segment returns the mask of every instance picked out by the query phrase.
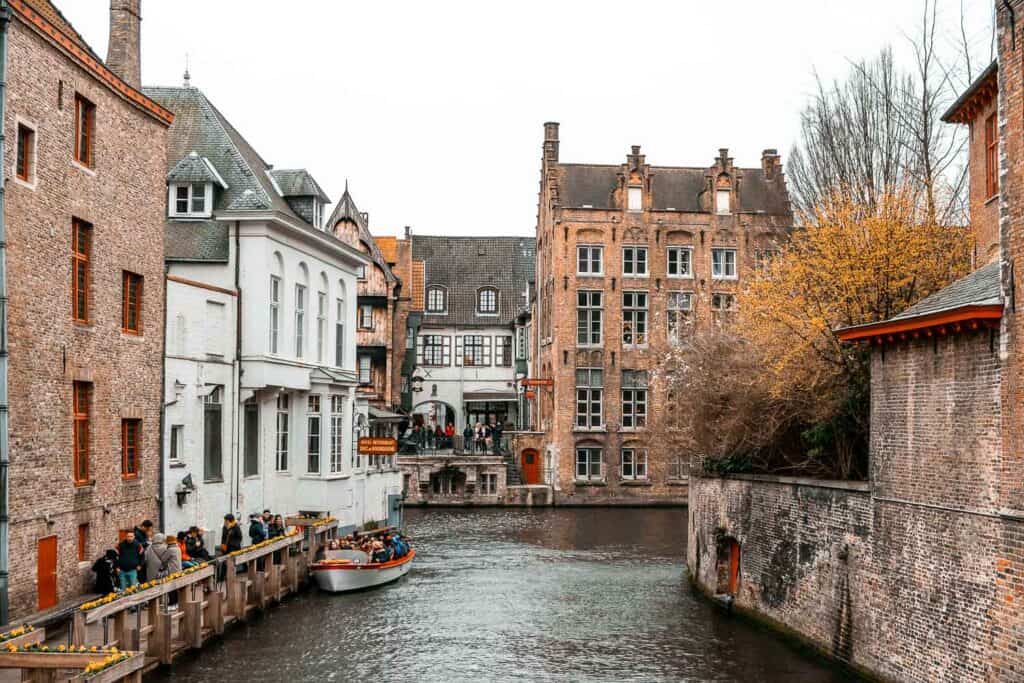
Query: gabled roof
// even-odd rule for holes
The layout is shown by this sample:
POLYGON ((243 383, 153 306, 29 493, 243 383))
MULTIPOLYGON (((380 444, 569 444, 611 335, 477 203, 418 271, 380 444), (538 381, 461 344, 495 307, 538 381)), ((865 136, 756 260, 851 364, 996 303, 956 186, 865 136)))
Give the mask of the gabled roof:
POLYGON ((366 215, 359 211, 349 191, 347 181, 341 198, 335 207, 326 225, 328 230, 333 231, 340 222, 345 221, 351 222, 357 226, 359 239, 367 248, 374 263, 384 271, 386 280, 390 283, 398 282, 398 278, 394 274, 375 239, 370 232, 366 215))
POLYGON ((439 285, 447 290, 447 315, 426 314, 423 322, 435 324, 491 326, 512 324, 528 303, 525 298, 528 283, 533 281, 536 245, 533 237, 454 237, 413 235, 411 239, 414 273, 413 302, 422 306, 422 291, 418 300, 415 280, 416 260, 424 263, 423 288, 439 285), (493 287, 499 290, 498 317, 476 315, 477 292, 484 287, 493 287))
POLYGON ((957 99, 941 117, 942 121, 950 123, 967 123, 974 119, 979 109, 985 106, 996 96, 998 88, 998 61, 993 61, 968 87, 957 99))
POLYGON ((227 184, 206 157, 200 157, 197 152, 192 151, 175 165, 168 174, 167 178, 168 182, 187 183, 194 183, 212 182, 224 189, 228 188, 227 184))
POLYGON ((270 173, 284 197, 318 197, 324 204, 331 201, 306 169, 272 169, 270 173))
POLYGON ((1001 318, 1003 306, 1000 263, 993 262, 956 281, 888 320, 840 329, 837 334, 841 341, 872 340, 885 341, 889 336, 912 334, 935 328, 948 328, 952 331, 959 331, 964 328, 975 329, 981 325, 989 325, 1001 318))

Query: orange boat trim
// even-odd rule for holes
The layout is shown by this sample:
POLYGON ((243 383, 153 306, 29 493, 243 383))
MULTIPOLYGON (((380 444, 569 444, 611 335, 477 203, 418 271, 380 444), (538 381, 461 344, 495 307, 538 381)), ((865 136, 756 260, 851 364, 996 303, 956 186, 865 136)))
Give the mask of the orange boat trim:
POLYGON ((310 566, 310 571, 347 570, 345 571, 360 570, 379 570, 391 568, 404 564, 412 560, 415 555, 416 551, 411 548, 409 554, 397 560, 393 560, 383 563, 355 564, 330 564, 317 562, 310 566))

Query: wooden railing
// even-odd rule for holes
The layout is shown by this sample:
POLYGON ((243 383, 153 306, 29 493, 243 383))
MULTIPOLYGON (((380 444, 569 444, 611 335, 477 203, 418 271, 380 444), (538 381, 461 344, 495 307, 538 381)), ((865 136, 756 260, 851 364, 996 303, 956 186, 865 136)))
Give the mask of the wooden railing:
POLYGON ((0 655, 0 669, 21 669, 21 680, 39 683, 51 683, 57 680, 69 680, 74 682, 103 683, 113 683, 121 681, 139 683, 145 662, 144 656, 140 653, 125 653, 128 657, 94 673, 86 673, 86 668, 91 664, 102 662, 111 655, 103 652, 92 653, 3 651, 0 655))

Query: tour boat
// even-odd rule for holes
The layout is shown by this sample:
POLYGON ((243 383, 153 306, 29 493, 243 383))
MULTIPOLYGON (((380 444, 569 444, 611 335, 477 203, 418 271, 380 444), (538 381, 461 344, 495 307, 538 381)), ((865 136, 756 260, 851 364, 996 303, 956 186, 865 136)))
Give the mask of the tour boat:
POLYGON ((403 557, 383 563, 371 563, 366 553, 356 550, 327 550, 323 560, 313 563, 309 568, 319 588, 324 591, 337 593, 365 589, 389 583, 397 580, 409 572, 416 551, 410 548, 408 553, 403 557))

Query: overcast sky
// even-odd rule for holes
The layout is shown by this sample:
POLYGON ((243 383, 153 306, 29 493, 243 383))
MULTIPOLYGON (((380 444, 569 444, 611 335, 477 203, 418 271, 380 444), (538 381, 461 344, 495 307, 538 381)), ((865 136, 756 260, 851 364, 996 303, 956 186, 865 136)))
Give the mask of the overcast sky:
MULTIPOLYGON (((814 87, 813 69, 829 80, 847 73, 849 60, 870 56, 890 43, 908 60, 906 34, 916 28, 923 0, 764 0, 634 2, 523 0, 513 3, 465 2, 359 2, 352 0, 143 0, 143 80, 146 85, 180 85, 188 53, 193 81, 275 168, 307 167, 336 202, 347 180, 360 210, 369 212, 374 234, 399 234, 405 224, 422 234, 533 234, 535 222, 543 121, 560 121, 562 161, 622 163, 631 144, 641 144, 650 164, 710 166, 719 147, 727 147, 740 165, 757 165, 763 148, 778 147, 785 162, 798 130, 799 111, 814 87)), ((100 56, 106 55, 109 0, 54 0, 100 56)), ((984 62, 990 56, 992 0, 963 0, 971 44, 984 62)), ((959 38, 960 0, 939 0, 944 40, 951 49, 959 38)))

